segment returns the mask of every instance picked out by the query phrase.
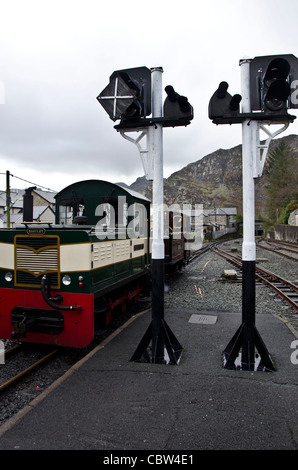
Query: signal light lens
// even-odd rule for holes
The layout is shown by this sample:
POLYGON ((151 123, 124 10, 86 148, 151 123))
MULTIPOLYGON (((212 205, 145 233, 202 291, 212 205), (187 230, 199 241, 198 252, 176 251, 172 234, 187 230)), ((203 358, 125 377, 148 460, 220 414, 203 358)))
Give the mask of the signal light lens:
POLYGON ((282 110, 289 96, 291 91, 290 86, 286 81, 278 79, 272 83, 269 88, 265 98, 265 103, 269 110, 276 111, 282 110))
POLYGON ((284 80, 288 77, 290 70, 290 65, 288 61, 282 58, 277 58, 273 60, 272 60, 269 65, 264 78, 264 82, 267 87, 269 87, 274 81, 279 80, 284 80))
POLYGON ((63 284, 66 286, 70 285, 71 283, 71 277, 68 275, 64 275, 62 279, 63 284))
POLYGON ((13 278, 13 276, 12 272, 7 272, 5 275, 5 279, 7 282, 11 282, 13 278))

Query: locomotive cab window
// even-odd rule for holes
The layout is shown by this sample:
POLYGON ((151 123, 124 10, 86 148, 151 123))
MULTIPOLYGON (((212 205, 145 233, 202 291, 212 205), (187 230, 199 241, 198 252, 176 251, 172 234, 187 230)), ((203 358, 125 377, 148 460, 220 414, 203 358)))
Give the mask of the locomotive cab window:
POLYGON ((60 204, 59 211, 59 222, 60 224, 69 225, 73 223, 73 207, 67 206, 61 206, 60 204))
POLYGON ((84 220, 84 214, 85 210, 84 201, 81 199, 77 200, 76 199, 72 200, 61 200, 59 207, 59 223, 64 225, 68 225, 80 223, 80 220, 84 220))

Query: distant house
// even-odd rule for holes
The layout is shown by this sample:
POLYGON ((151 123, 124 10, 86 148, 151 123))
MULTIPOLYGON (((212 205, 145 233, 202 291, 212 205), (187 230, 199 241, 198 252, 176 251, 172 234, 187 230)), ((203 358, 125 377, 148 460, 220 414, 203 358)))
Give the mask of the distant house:
MULTIPOLYGON (((20 189, 12 189, 11 187, 10 192, 11 203, 10 206, 10 226, 13 227, 18 224, 22 222, 23 204, 23 198, 24 190, 20 189)), ((4 229, 7 225, 7 221, 6 192, 1 190, 0 195, 0 227, 4 229)))
POLYGON ((288 225, 297 226, 298 226, 298 209, 295 210, 291 213, 290 214, 288 220, 288 225))
MULTIPOLYGON (((48 222, 55 223, 55 201, 54 197, 56 193, 48 191, 44 191, 39 188, 33 189, 31 193, 33 197, 33 221, 40 222, 48 222)), ((12 228, 23 222, 23 196, 26 190, 22 189, 10 189, 11 204, 10 207, 10 227, 12 228)), ((6 191, 0 191, 0 228, 4 228, 7 227, 7 218, 6 195, 6 191)))
MULTIPOLYGON (((10 189, 11 205, 11 215, 18 213, 23 210, 23 198, 24 190, 18 189, 10 189)), ((4 214, 6 211, 6 192, 4 191, 0 191, 0 215, 4 214)))
MULTIPOLYGON (((17 225, 23 222, 23 215, 21 211, 20 213, 16 214, 11 214, 10 217, 10 227, 13 228, 17 225)), ((0 216, 0 228, 6 228, 7 226, 7 215, 6 213, 0 216)))
POLYGON ((55 221, 55 213, 53 209, 49 206, 43 205, 45 206, 34 206, 33 209, 33 221, 40 222, 47 222, 54 223, 55 221))
POLYGON ((191 230, 196 232, 197 228, 196 226, 202 224, 204 233, 206 238, 211 239, 215 239, 228 233, 236 232, 237 230, 236 216, 237 216, 237 207, 227 208, 223 208, 203 209, 203 205, 202 207, 201 213, 199 209, 188 211, 184 211, 185 214, 189 216, 191 213, 191 230))
POLYGON ((222 208, 204 209, 204 233, 212 232, 212 239, 215 239, 228 233, 237 232, 236 216, 237 214, 237 210, 236 206, 231 208, 222 208))
POLYGON ((44 191, 38 188, 34 190, 32 190, 33 200, 33 205, 36 206, 43 206, 45 205, 51 207, 54 211, 55 209, 55 197, 56 193, 54 192, 48 191, 44 191))

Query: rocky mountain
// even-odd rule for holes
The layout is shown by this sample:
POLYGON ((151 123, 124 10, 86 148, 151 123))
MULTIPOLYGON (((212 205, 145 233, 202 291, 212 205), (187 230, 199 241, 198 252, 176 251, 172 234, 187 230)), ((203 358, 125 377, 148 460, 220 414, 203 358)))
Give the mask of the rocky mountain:
MULTIPOLYGON (((204 208, 219 207, 237 207, 240 213, 242 212, 242 144, 230 149, 220 149, 210 154, 195 162, 189 164, 181 170, 174 173, 164 180, 164 199, 166 204, 170 205, 176 203, 181 205, 184 203, 199 204, 203 204, 204 208)), ((255 180, 256 213, 260 215, 263 211, 265 198, 263 188, 266 177, 263 173, 262 177, 255 180)), ((152 183, 141 177, 136 180, 130 187, 132 189, 141 193, 150 198, 152 194, 152 183)), ((292 148, 298 160, 298 135, 290 135, 279 139, 273 139, 270 145, 269 152, 283 140, 292 148)))

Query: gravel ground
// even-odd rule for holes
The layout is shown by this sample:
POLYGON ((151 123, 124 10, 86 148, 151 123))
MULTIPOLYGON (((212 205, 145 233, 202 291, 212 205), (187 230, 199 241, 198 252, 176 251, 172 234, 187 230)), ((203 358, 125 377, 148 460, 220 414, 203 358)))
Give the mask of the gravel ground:
MULTIPOLYGON (((103 331, 95 341, 89 346, 83 349, 74 349, 62 348, 56 360, 51 360, 42 367, 11 387, 0 395, 0 427, 6 421, 27 405, 51 385, 56 380, 60 377, 74 364, 87 354, 93 348, 102 341, 110 334, 131 317, 128 311, 127 314, 122 314, 117 317, 108 330, 103 331)), ((34 345, 26 344, 24 350, 18 355, 16 360, 12 359, 8 359, 5 364, 0 364, 0 383, 4 382, 18 373, 24 368, 29 366, 45 355, 45 352, 48 348, 41 345, 34 345)), ((6 350, 14 343, 7 341, 6 350)))
MULTIPOLYGON (((241 283, 223 281, 222 275, 225 269, 235 269, 231 264, 213 252, 209 252, 201 258, 186 266, 183 273, 177 273, 172 280, 167 281, 167 291, 165 295, 165 306, 174 306, 191 310, 196 309, 202 311, 242 312, 242 287, 241 283)), ((284 301, 264 285, 256 283, 256 314, 275 314, 287 321, 298 331, 298 314, 292 309, 288 307, 284 301)), ((257 262, 262 266, 288 280, 298 282, 297 261, 292 261, 263 249, 257 248, 257 262)), ((238 253, 233 253, 241 256, 241 241, 234 240, 222 244, 221 248, 227 251, 232 248, 237 249, 238 253)))
MULTIPOLYGON (((186 266, 182 273, 176 273, 171 279, 166 281, 165 307, 175 307, 206 312, 222 311, 233 312, 242 312, 242 290, 241 283, 222 281, 222 274, 225 269, 234 269, 228 262, 214 253, 209 252, 201 258, 186 266)), ((39 372, 30 377, 19 386, 14 386, 0 397, 0 425, 26 405, 66 371, 75 361, 80 359, 82 353, 70 352, 56 361, 52 361, 39 372)), ((276 314, 289 323, 298 331, 298 314, 291 309, 265 286, 256 284, 256 314, 276 314)), ((261 265, 289 280, 298 282, 297 262, 285 259, 280 256, 258 248, 256 253, 261 265)), ((238 254, 241 254, 241 241, 235 240, 224 244, 223 249, 228 250, 232 247, 238 250, 238 254)), ((6 365, 0 365, 3 372, 6 365)))

